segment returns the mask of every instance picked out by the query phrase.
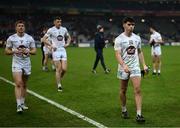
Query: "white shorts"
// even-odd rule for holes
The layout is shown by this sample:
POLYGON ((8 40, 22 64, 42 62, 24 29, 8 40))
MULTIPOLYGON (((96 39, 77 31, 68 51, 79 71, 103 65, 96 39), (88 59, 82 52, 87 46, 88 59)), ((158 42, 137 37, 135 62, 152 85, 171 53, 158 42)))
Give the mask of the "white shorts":
POLYGON ((16 65, 12 65, 12 70, 13 74, 15 72, 21 72, 25 75, 30 75, 31 73, 31 66, 26 66, 16 65))
POLYGON ((65 48, 61 47, 63 48, 57 48, 57 50, 52 52, 53 61, 66 60, 67 60, 67 54, 65 48))
POLYGON ((51 53, 50 49, 45 46, 43 46, 43 50, 45 55, 47 54, 51 54, 51 53))
POLYGON ((130 78, 130 77, 139 76, 141 77, 141 72, 140 68, 135 68, 137 69, 133 69, 129 72, 131 73, 127 73, 123 70, 118 70, 117 74, 117 78, 124 80, 126 80, 130 78))
POLYGON ((156 55, 160 56, 161 54, 161 47, 159 46, 154 46, 156 47, 152 46, 151 50, 151 54, 152 56, 156 55))

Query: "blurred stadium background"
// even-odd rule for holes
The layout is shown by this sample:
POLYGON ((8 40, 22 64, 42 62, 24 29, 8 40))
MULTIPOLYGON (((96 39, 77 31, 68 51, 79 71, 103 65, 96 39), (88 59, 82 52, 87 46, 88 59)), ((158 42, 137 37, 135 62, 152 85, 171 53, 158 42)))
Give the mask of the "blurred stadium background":
MULTIPOLYGON (((109 68, 111 68, 111 74, 105 75, 100 66, 97 68, 98 74, 95 75, 91 73, 91 70, 95 55, 93 48, 83 48, 73 47, 67 48, 68 58, 68 71, 63 81, 64 90, 61 94, 57 92, 55 86, 54 71, 44 72, 41 69, 41 54, 39 48, 36 56, 32 56, 32 74, 28 83, 28 88, 43 96, 48 98, 88 117, 108 127, 176 127, 180 126, 180 110, 180 94, 180 74, 180 60, 178 56, 180 53, 179 46, 162 46, 162 75, 159 77, 155 77, 150 74, 145 77, 142 81, 143 105, 143 112, 146 119, 146 123, 141 125, 135 122, 135 108, 132 84, 130 83, 128 91, 128 108, 131 118, 128 120, 122 120, 119 99, 119 82, 116 77, 117 63, 114 56, 114 51, 112 46, 114 38, 122 32, 121 23, 122 18, 126 16, 131 16, 135 18, 136 24, 135 33, 138 33, 141 37, 145 46, 143 48, 145 59, 148 65, 152 66, 151 61, 150 48, 147 44, 149 38, 148 25, 152 24, 157 27, 158 31, 162 34, 165 45, 180 45, 180 0, 17 0, 0 0, 0 46, 3 47, 8 36, 14 33, 14 22, 19 19, 25 20, 27 25, 27 32, 34 37, 38 47, 43 28, 52 26, 52 21, 54 16, 61 16, 63 20, 63 26, 67 27, 73 39, 74 46, 93 46, 93 39, 97 24, 102 24, 105 28, 105 34, 111 43, 108 48, 104 49, 105 61, 109 68)), ((94 127, 93 125, 55 107, 30 95, 27 96, 27 103, 30 109, 20 116, 16 114, 16 108, 13 87, 0 79, 0 127, 94 127)), ((11 56, 4 56, 4 48, 0 48, 0 76, 12 81, 11 64, 11 56)))
POLYGON ((18 19, 23 19, 27 22, 28 33, 34 36, 37 42, 40 38, 42 29, 44 26, 48 27, 52 26, 52 20, 54 16, 62 16, 63 21, 63 25, 68 28, 73 38, 73 42, 77 44, 84 43, 93 43, 93 37, 96 30, 96 25, 101 24, 105 26, 107 38, 112 41, 122 30, 121 27, 121 21, 124 16, 133 16, 136 20, 136 27, 135 32, 139 34, 142 38, 144 43, 146 44, 149 38, 148 33, 148 25, 153 24, 162 35, 164 40, 167 44, 171 44, 174 42, 179 42, 180 38, 180 1, 178 0, 96 0, 65 0, 61 1, 55 0, 17 0, 4 0, 0 2, 0 36, 1 44, 5 41, 8 36, 14 32, 14 22, 18 19))

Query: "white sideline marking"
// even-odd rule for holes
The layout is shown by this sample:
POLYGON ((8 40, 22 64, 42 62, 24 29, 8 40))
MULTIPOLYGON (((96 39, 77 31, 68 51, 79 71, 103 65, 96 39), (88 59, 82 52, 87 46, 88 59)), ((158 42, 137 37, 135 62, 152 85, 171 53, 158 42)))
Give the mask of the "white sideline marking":
MULTIPOLYGON (((83 115, 68 108, 56 102, 49 99, 38 94, 31 90, 27 89, 27 92, 32 95, 42 100, 47 102, 52 105, 69 113, 75 116, 76 116, 81 119, 99 128, 108 128, 102 124, 95 121, 83 115)), ((0 76, 0 79, 6 82, 7 83, 8 83, 15 86, 15 83, 12 82, 3 77, 0 76)))

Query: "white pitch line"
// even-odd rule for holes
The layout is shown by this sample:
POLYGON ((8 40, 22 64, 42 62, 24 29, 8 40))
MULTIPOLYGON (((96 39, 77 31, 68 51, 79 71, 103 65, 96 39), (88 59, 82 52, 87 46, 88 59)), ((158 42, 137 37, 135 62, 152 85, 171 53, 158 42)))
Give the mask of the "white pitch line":
MULTIPOLYGON (((47 102, 52 105, 69 113, 89 123, 99 128, 108 128, 102 124, 95 121, 79 113, 64 106, 60 104, 45 97, 38 94, 33 91, 28 89, 27 92, 32 95, 42 100, 47 102)), ((15 86, 15 83, 12 82, 3 77, 0 76, 0 79, 6 82, 7 83, 8 83, 15 86)))

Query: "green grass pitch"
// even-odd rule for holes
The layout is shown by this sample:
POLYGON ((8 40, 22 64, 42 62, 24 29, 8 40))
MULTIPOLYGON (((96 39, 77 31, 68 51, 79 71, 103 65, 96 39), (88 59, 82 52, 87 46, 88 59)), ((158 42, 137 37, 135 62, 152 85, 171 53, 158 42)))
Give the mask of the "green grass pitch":
MULTIPOLYGON (((68 70, 62 82, 64 89, 62 93, 58 92, 55 85, 55 74, 53 71, 45 72, 42 71, 41 62, 41 53, 39 48, 36 56, 32 56, 32 73, 28 83, 28 88, 43 96, 48 98, 61 104, 94 120, 108 127, 129 127, 133 126, 140 127, 152 127, 171 126, 175 127, 180 126, 180 94, 179 96, 180 88, 180 47, 162 46, 162 72, 161 76, 152 76, 151 73, 142 79, 141 90, 142 88, 143 102, 143 114, 146 119, 146 124, 137 124, 135 121, 135 116, 136 112, 134 99, 133 88, 130 81, 127 93, 127 107, 131 118, 127 120, 121 119, 121 112, 119 100, 119 81, 116 77, 117 63, 115 58, 114 51, 112 47, 104 49, 105 63, 111 70, 111 74, 104 74, 100 62, 97 69, 97 74, 92 74, 91 71, 95 57, 95 53, 93 48, 75 48, 71 47, 67 48, 68 58, 68 70)), ((93 127, 93 125, 55 107, 30 95, 27 96, 27 104, 30 109, 21 115, 16 114, 16 106, 14 94, 14 87, 0 80, 0 127, 33 127, 38 126, 50 127, 56 126, 63 127, 93 127)), ((4 49, 0 48, 0 76, 4 77, 12 81, 11 66, 11 57, 4 54, 4 49)), ((146 63, 152 67, 150 52, 150 47, 145 46, 143 49, 146 63)))

